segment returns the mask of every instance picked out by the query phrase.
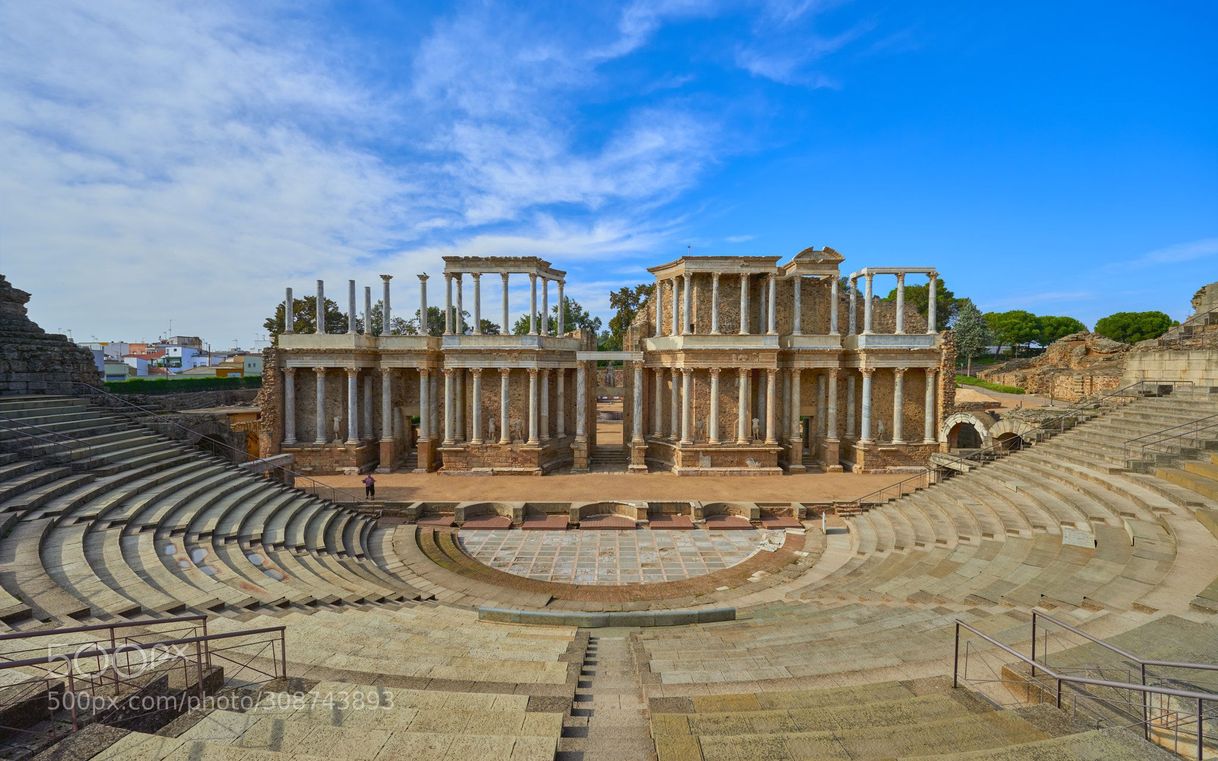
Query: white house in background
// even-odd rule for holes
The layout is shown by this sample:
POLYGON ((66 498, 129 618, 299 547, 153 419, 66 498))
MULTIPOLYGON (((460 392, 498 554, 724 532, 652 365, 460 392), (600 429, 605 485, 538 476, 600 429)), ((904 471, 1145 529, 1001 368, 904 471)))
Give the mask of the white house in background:
MULTIPOLYGON (((178 374, 199 365, 202 350, 192 345, 182 344, 163 344, 159 347, 164 349, 165 353, 164 364, 170 374, 178 374)), ((206 365, 206 360, 200 363, 206 365)))
POLYGON ((111 359, 104 359, 103 379, 106 381, 124 381, 128 379, 133 371, 133 368, 123 361, 111 359))
POLYGON ((136 377, 147 377, 149 374, 149 364, 146 358, 130 355, 123 358, 123 362, 134 369, 136 377))
POLYGON ((243 372, 243 377, 261 376, 263 371, 263 360, 261 354, 247 354, 242 358, 243 372))

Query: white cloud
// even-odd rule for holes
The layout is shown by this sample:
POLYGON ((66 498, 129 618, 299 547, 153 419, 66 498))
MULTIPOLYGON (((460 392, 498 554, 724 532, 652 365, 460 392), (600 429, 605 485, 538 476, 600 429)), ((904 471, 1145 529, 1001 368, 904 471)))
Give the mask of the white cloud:
POLYGON ((756 235, 748 234, 743 234, 739 235, 732 235, 724 238, 725 242, 732 243, 741 243, 750 241, 756 238, 756 235))
POLYGON ((1212 237, 1188 242, 1171 245, 1152 251, 1126 264, 1134 266, 1147 266, 1187 262, 1218 255, 1218 237, 1212 237))

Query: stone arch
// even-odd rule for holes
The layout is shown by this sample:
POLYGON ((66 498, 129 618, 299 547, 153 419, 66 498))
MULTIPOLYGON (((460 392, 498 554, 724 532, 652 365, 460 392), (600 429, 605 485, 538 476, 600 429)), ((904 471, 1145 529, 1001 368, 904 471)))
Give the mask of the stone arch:
POLYGON ((940 430, 940 440, 948 444, 949 449, 958 448, 958 443, 962 430, 967 429, 978 439, 975 443, 981 448, 987 447, 992 444, 991 430, 998 421, 994 416, 984 412, 961 411, 952 414, 945 419, 940 430))
POLYGON ((994 443, 1004 444, 1007 448, 1014 449, 1022 448, 1034 442, 1039 429, 1033 424, 1025 420, 1007 418, 1000 421, 989 431, 994 443))

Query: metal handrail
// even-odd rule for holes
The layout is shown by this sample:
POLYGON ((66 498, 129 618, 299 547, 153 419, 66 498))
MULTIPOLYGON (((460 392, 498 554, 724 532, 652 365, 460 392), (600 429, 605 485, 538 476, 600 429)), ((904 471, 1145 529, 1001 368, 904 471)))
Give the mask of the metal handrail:
MULTIPOLYGON (((1034 646, 1036 639, 1036 623, 1038 619, 1044 619, 1057 626, 1068 631, 1140 665, 1170 668, 1175 668, 1210 671, 1218 671, 1218 664, 1167 661, 1152 659, 1144 659, 1121 648, 1104 641, 1073 626, 1042 612, 1032 610, 1032 639, 1034 646)), ((1035 661, 1035 649, 1033 649, 1033 661, 1035 661)), ((1035 674, 1035 664, 1033 664, 1033 674, 1035 674)))
POLYGON ((1200 439, 1200 433, 1218 428, 1218 412, 1192 421, 1126 441, 1125 445, 1127 456, 1132 457, 1131 453, 1136 449, 1140 452, 1138 459, 1145 459, 1147 448, 1157 451, 1164 451, 1169 442, 1177 441, 1181 439, 1190 438, 1200 439), (1152 437, 1158 437, 1153 440, 1136 443, 1142 439, 1152 437), (1187 428, 1188 430, 1170 433, 1181 428, 1187 428))
MULTIPOLYGON (((172 420, 166 419, 168 415, 137 404, 96 386, 78 381, 74 385, 82 387, 107 399, 132 408, 157 419, 159 423, 193 434, 197 432, 172 420)), ((327 490, 331 496, 328 501, 337 507, 342 507, 335 495, 341 494, 348 497, 347 492, 323 483, 311 477, 286 468, 278 468, 292 476, 294 480, 304 480, 312 486, 311 493, 321 499, 327 499, 318 492, 323 489, 327 490)), ((252 462, 258 459, 251 456, 245 451, 221 442, 213 441, 212 443, 238 456, 241 463, 252 462)), ((357 496, 349 501, 360 502, 357 496)))
MULTIPOLYGON (((1141 693, 1144 697, 1152 694, 1197 701, 1197 760, 1202 761, 1204 757, 1204 705, 1206 701, 1218 702, 1218 694, 1172 688, 1074 676, 1063 674, 1045 665, 1039 665, 1040 670, 1050 678, 1056 680, 1056 708, 1062 708, 1063 685, 1079 685, 1128 690, 1141 693)), ((959 687, 959 645, 961 627, 1035 669, 1038 665, 1035 660, 956 618, 952 684, 954 689, 959 687)), ((1146 730, 1149 734, 1149 720, 1146 720, 1146 730)), ((1078 690, 1085 695, 1089 694, 1078 690)))
POLYGON ((0 634, 0 641, 7 641, 23 639, 33 639, 42 637, 135 627, 163 625, 196 621, 202 622, 206 630, 207 615, 203 614, 188 614, 184 615, 160 619, 149 619, 122 621, 43 630, 35 630, 0 634))
MULTIPOLYGON (((75 466, 80 455, 77 448, 71 446, 72 444, 79 443, 78 439, 68 436, 62 432, 44 428, 36 424, 22 422, 23 418, 16 418, 0 413, 0 419, 12 425, 3 428, 18 437, 41 442, 62 448, 62 453, 58 456, 65 458, 70 466, 75 466), (31 427, 43 435, 38 435, 17 429, 31 427)), ((4 444, 4 440, 0 440, 0 447, 4 444)), ((51 459, 55 459, 55 455, 51 455, 51 459)))
POLYGON ((1210 315, 1218 313, 1218 305, 1204 312, 1198 313, 1191 316, 1181 323, 1172 327, 1159 338, 1175 342, 1178 347, 1183 341, 1183 329, 1192 323, 1210 315))

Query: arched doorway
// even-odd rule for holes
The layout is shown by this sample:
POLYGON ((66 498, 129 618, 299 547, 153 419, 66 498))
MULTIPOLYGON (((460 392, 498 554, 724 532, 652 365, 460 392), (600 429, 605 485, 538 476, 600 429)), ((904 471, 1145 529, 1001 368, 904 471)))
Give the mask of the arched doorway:
POLYGON ((624 419, 626 396, 625 363, 617 360, 598 360, 596 365, 594 391, 596 402, 596 444, 590 452, 589 467, 594 472, 626 471, 629 464, 629 454, 627 450, 624 429, 624 419))

